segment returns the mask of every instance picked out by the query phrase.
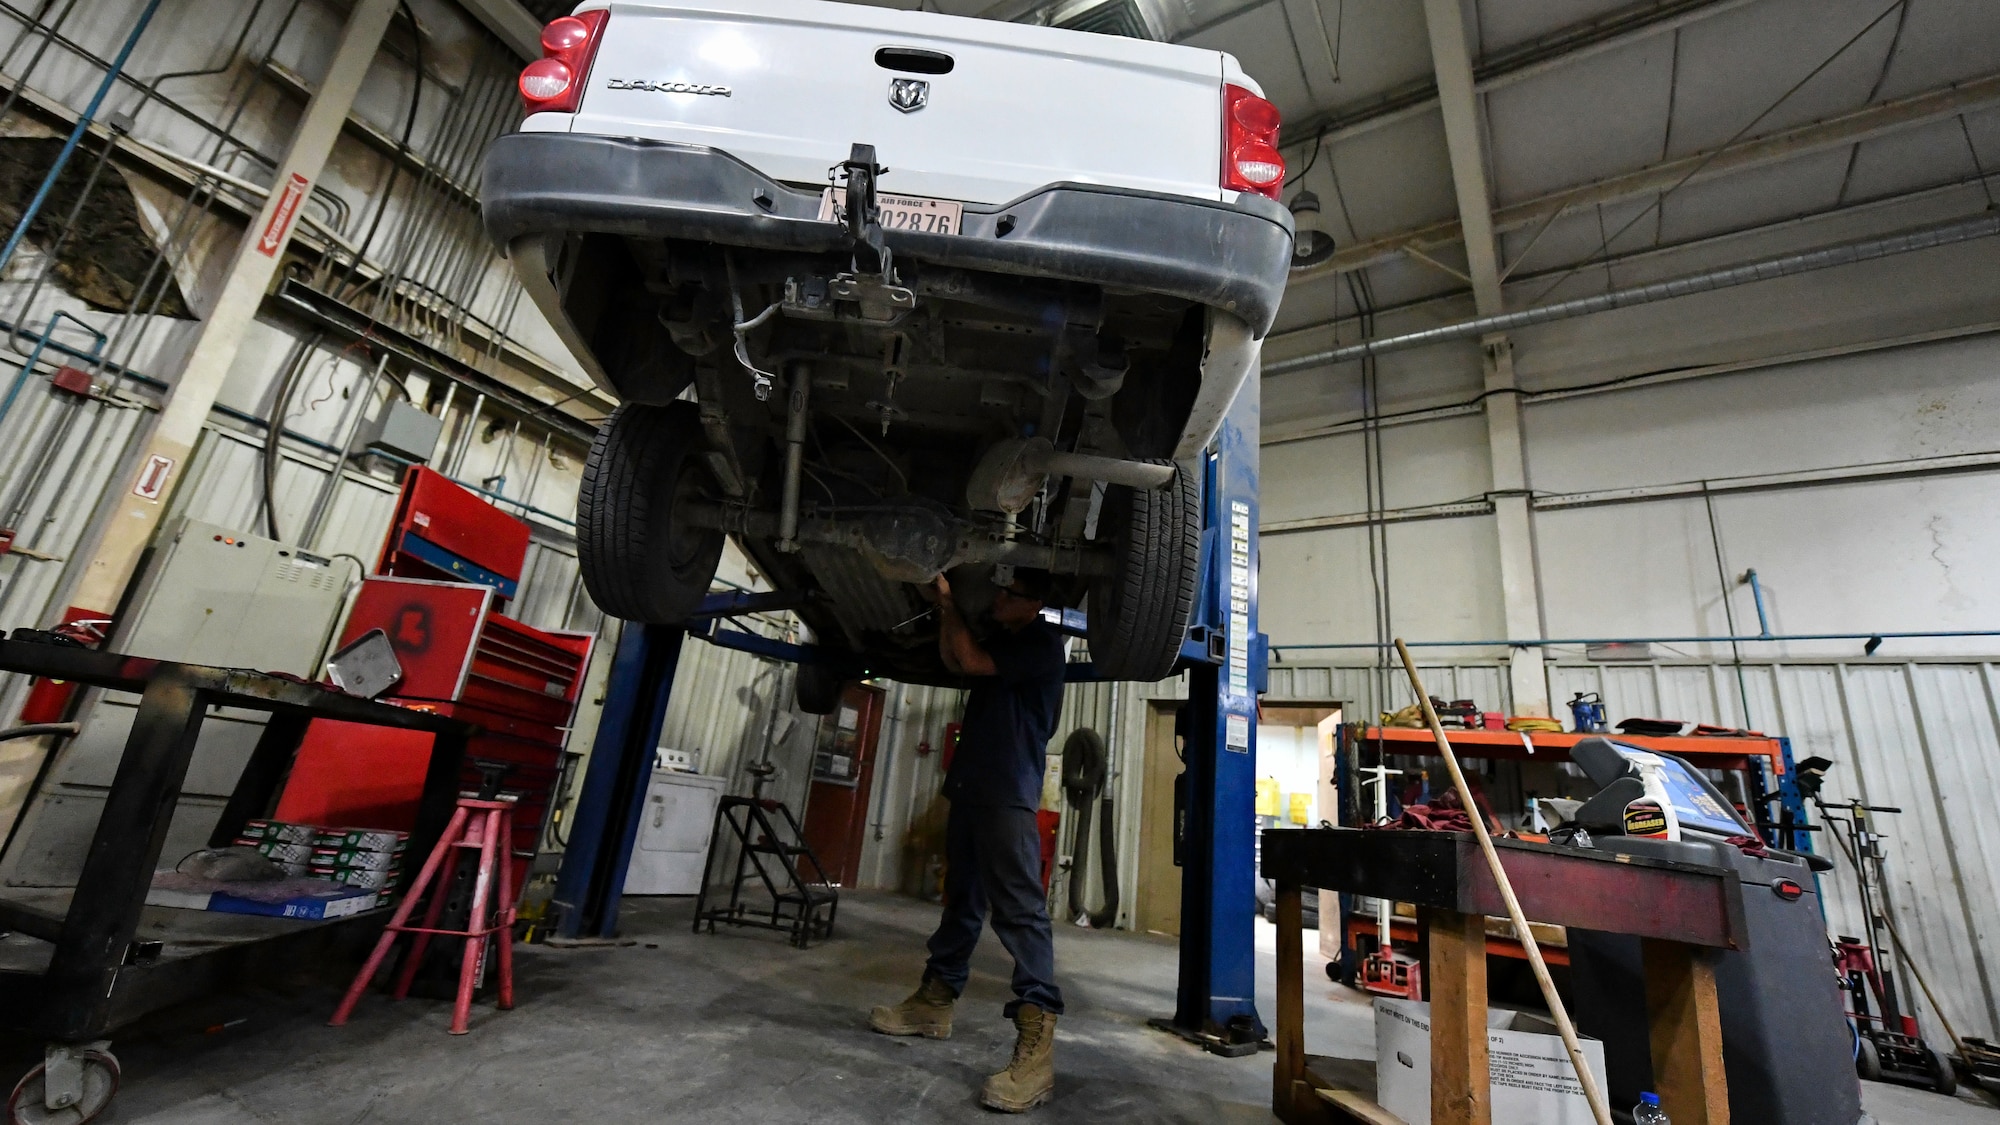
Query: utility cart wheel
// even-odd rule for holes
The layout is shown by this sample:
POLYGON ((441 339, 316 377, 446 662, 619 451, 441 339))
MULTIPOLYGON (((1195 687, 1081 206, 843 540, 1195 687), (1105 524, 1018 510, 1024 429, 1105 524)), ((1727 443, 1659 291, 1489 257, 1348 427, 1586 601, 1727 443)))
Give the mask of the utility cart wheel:
POLYGON ((1858 1077, 1870 1081, 1882 1081, 1882 1071, 1879 1052, 1873 1041, 1865 1036, 1861 1036, 1858 1041, 1855 1063, 1858 1077))
POLYGON ((1936 1050, 1926 1046, 1924 1050, 1925 1059, 1932 1076, 1932 1085, 1935 1092, 1948 1097, 1956 1094, 1958 1083, 1957 1074, 1949 1061, 1936 1050))
POLYGON ((53 1109, 49 1104, 48 1062, 38 1065, 26 1074, 14 1088, 8 1103, 10 1125, 77 1125, 94 1120, 107 1108, 119 1088, 120 1070, 118 1062, 107 1049, 87 1049, 70 1053, 68 1064, 77 1068, 68 1095, 58 1094, 57 1100, 67 1103, 53 1109))

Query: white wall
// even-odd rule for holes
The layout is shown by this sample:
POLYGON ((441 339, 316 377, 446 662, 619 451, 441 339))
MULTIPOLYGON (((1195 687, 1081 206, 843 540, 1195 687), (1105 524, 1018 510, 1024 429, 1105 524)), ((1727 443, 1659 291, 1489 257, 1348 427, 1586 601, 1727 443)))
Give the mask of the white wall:
MULTIPOLYGON (((1757 633, 1755 606, 1742 572, 1757 569, 1774 634, 2000 630, 2000 572, 1986 563, 2000 546, 2000 523, 1988 498, 2000 459, 2000 337, 1972 324, 1965 335, 1784 362, 1743 359, 1741 370, 1578 393, 1539 392, 1523 404, 1523 436, 1534 509, 1535 570, 1547 638, 1726 635, 1717 546, 1739 635, 1757 633), (1714 538, 1701 488, 1713 489, 1714 538)), ((1395 631, 1415 641, 1502 639, 1496 537, 1488 504, 1485 419, 1465 413, 1388 425, 1383 431, 1384 489, 1391 512, 1469 501, 1467 513, 1390 523, 1388 573, 1395 631)), ((1363 526, 1286 530, 1285 524, 1362 516, 1363 437, 1354 429, 1266 447, 1263 586, 1272 641, 1289 645, 1372 640, 1372 588, 1363 526)), ((1994 638, 1890 640, 1882 656, 1992 653, 1994 638)), ((1850 655, 1859 641, 1758 645, 1757 655, 1850 655)), ((1405 389, 1384 375, 1384 411, 1434 404, 1426 385, 1405 389)), ((1523 383, 1536 387, 1539 342, 1530 336, 1516 346, 1523 383)), ((1633 346, 1621 324, 1600 324, 1614 367, 1633 346)), ((1931 280, 1929 289, 1957 301, 1962 273, 1931 280)), ((1708 657, 1727 654, 1726 647, 1687 642, 1671 651, 1708 657)), ((1670 322, 1650 328, 1667 354, 1677 346, 1670 322)), ((1565 383, 1574 375, 1578 344, 1564 343, 1565 383)), ((1586 322, 1563 327, 1574 338, 1586 322)))

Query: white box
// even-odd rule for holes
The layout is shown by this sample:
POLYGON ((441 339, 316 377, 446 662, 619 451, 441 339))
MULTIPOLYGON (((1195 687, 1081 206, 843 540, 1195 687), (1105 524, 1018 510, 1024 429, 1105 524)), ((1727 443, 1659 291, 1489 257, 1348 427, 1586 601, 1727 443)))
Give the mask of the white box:
MULTIPOLYGON (((1487 1014, 1492 1125, 1592 1125, 1594 1118, 1555 1024, 1529 1013, 1490 1009, 1487 1014)), ((1377 1063, 1377 1100, 1380 1106, 1413 1125, 1431 1121, 1430 1004, 1379 998, 1375 1000, 1377 1063)), ((1588 1064, 1602 1089, 1605 1074, 1602 1042, 1583 1036, 1580 1041, 1588 1064)))
POLYGON ((727 786, 727 779, 662 769, 653 772, 626 875, 624 893, 628 895, 690 895, 699 892, 714 823, 715 810, 727 786))

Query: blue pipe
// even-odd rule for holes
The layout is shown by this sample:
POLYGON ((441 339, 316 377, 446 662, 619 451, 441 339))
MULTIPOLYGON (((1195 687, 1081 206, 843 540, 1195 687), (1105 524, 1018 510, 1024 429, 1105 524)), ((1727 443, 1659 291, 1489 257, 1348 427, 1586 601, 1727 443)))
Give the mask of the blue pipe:
POLYGON ((149 0, 87 107, 80 116, 55 160, 4 246, 0 248, 0 271, 5 269, 50 195, 59 176, 67 164, 109 92, 115 85, 144 31, 160 5, 160 0, 149 0))
POLYGON ((1744 580, 1751 586, 1760 628, 1760 639, 1768 639, 1772 636, 1767 617, 1765 603, 1757 573, 1754 568, 1747 570, 1744 580))
MULTIPOLYGON (((2000 637, 2000 630, 1962 630, 1958 631, 1930 631, 1761 635, 1542 639, 1505 639, 1405 642, 1408 647, 1494 647, 1527 648, 1613 644, 1657 643, 1664 644, 1776 642, 1889 639, 1916 639, 2000 637)), ((1356 649, 1376 649, 1386 647, 1372 642, 1327 644, 1290 644, 1269 646, 1272 651, 1356 649)))
POLYGON ((107 336, 73 315, 59 310, 52 315, 47 326, 37 339, 34 347, 23 364, 0 404, 0 424, 4 422, 24 385, 33 372, 55 329, 61 320, 68 319, 93 336, 96 341, 89 353, 79 353, 74 349, 57 345, 59 350, 75 357, 95 362, 101 358, 99 354, 107 342, 107 336))

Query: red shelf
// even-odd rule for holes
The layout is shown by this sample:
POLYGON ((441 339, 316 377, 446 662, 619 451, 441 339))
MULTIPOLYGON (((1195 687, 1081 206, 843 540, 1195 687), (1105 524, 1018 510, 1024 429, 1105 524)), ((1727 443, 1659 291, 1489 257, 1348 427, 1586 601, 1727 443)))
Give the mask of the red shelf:
MULTIPOLYGON (((1605 737, 1634 747, 1696 759, 1706 768, 1745 768, 1752 759, 1763 758, 1774 777, 1785 773, 1782 749, 1776 737, 1657 737, 1619 734, 1591 735, 1572 733, 1526 733, 1535 753, 1522 744, 1523 733, 1486 730, 1446 730, 1446 736, 1455 751, 1466 756, 1532 760, 1546 753, 1553 760, 1567 760, 1569 748, 1587 737, 1605 737)), ((1421 744, 1434 754, 1436 742, 1428 729, 1366 727, 1360 737, 1365 741, 1421 744)), ((1423 754, 1426 749, 1397 747, 1390 753, 1423 754)))

